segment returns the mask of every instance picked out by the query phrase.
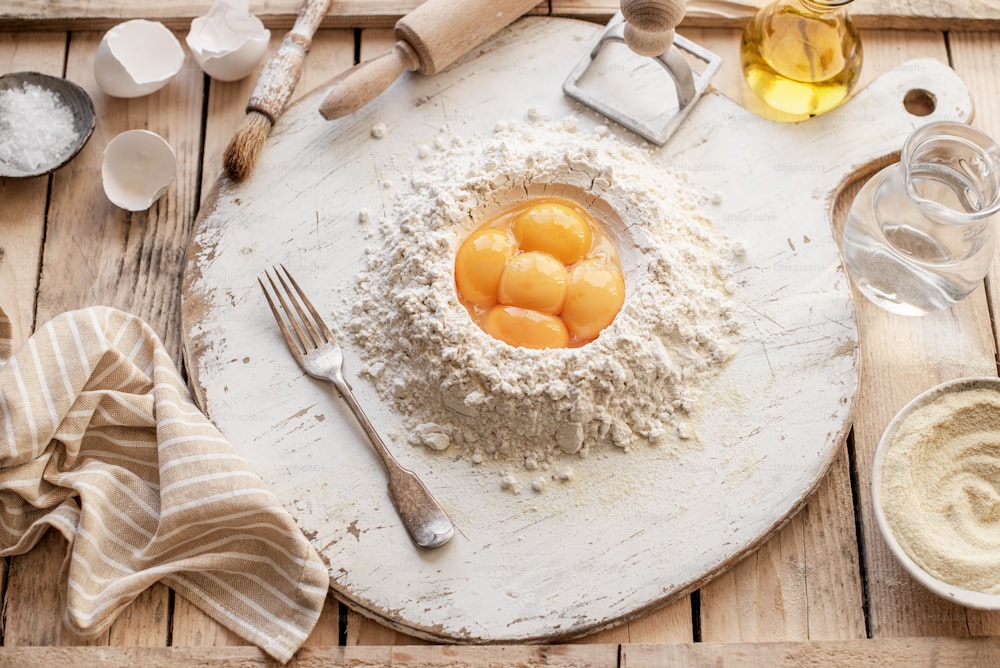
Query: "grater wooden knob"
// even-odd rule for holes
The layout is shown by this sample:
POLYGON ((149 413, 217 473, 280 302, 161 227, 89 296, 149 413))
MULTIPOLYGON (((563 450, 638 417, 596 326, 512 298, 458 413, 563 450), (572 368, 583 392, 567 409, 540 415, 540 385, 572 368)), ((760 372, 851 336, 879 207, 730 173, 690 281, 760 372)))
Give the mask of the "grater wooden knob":
MULTIPOLYGON (((569 96, 653 143, 663 146, 690 111, 696 98, 703 93, 722 64, 719 57, 680 35, 675 34, 675 28, 685 16, 685 0, 620 0, 621 12, 616 12, 604 30, 599 32, 587 58, 580 62, 563 84, 563 91, 569 96), (669 99, 662 111, 634 114, 623 111, 619 94, 628 82, 615 74, 624 74, 626 79, 630 76, 646 76, 637 74, 646 59, 655 62, 665 70, 674 86, 674 96, 664 95, 663 100, 669 99), (609 81, 613 84, 603 86, 604 96, 593 94, 580 85, 582 80, 604 45, 610 42, 629 47, 624 53, 625 61, 616 61, 620 67, 615 71, 606 68, 601 76, 591 77, 591 83, 609 81), (692 66, 701 62, 698 73, 692 66), (640 58, 628 58, 634 54, 640 58)), ((649 91, 650 80, 643 78, 644 89, 649 91)))
POLYGON ((636 53, 644 56, 657 57, 665 53, 673 45, 675 34, 674 29, 684 17, 686 9, 686 0, 620 0, 621 11, 626 23, 624 31, 624 42, 636 53))

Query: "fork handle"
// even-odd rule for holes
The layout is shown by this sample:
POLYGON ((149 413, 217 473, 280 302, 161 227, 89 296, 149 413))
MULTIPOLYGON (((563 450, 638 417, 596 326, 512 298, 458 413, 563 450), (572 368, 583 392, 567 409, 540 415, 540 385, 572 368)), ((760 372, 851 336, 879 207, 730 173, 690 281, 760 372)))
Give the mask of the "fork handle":
POLYGON ((449 517, 431 493, 415 474, 401 465, 390 452, 358 403, 346 381, 342 377, 334 376, 331 380, 355 416, 380 458, 387 475, 390 497, 405 527, 412 539, 418 546, 429 549, 440 547, 450 541, 454 534, 454 527, 449 517))

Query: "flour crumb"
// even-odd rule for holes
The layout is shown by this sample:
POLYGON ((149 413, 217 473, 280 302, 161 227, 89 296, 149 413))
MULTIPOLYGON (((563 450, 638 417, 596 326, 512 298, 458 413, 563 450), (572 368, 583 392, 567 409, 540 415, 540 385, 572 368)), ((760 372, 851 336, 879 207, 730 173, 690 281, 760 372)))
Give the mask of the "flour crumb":
POLYGON ((421 444, 435 451, 443 451, 448 449, 451 444, 451 437, 448 432, 447 428, 435 423, 426 423, 417 426, 414 431, 414 438, 421 444))
POLYGON ((515 494, 520 494, 521 490, 520 485, 516 477, 510 474, 505 474, 501 479, 501 489, 515 494))
POLYGON ((378 122, 373 125, 370 131, 371 137, 378 139, 384 138, 388 133, 388 128, 383 122, 378 122))

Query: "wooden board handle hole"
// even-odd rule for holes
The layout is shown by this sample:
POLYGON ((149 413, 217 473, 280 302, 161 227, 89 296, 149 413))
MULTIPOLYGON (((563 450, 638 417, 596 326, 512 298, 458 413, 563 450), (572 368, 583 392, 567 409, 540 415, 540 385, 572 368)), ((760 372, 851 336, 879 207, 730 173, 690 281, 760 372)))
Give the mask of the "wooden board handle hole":
POLYGON ((936 97, 929 91, 922 89, 911 89, 905 95, 903 99, 903 105, 907 112, 915 116, 921 117, 929 115, 935 111, 936 107, 936 97))

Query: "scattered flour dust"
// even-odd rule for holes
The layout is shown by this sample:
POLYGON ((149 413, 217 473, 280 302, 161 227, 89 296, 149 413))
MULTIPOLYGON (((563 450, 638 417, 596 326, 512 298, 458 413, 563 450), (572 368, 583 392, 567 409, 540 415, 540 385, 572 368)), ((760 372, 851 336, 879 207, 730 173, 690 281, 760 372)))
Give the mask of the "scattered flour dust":
POLYGON ((475 464, 500 462, 503 490, 521 492, 520 470, 535 493, 543 491, 547 483, 572 481, 571 460, 607 446, 629 451, 651 446, 678 448, 697 441, 690 418, 706 383, 735 352, 737 329, 728 282, 735 247, 713 229, 711 221, 701 213, 711 199, 693 191, 682 178, 653 163, 650 149, 630 146, 613 137, 603 125, 584 133, 573 118, 549 120, 530 113, 525 121, 499 123, 492 136, 473 141, 442 130, 433 147, 420 146, 406 187, 398 188, 367 249, 367 267, 356 280, 357 297, 350 319, 350 334, 365 356, 363 372, 404 417, 409 441, 475 464), (626 276, 626 302, 616 319, 595 341, 579 348, 536 350, 507 346, 476 326, 455 295, 453 264, 458 245, 480 222, 518 200, 549 194, 567 195, 592 211, 618 243, 626 276))

